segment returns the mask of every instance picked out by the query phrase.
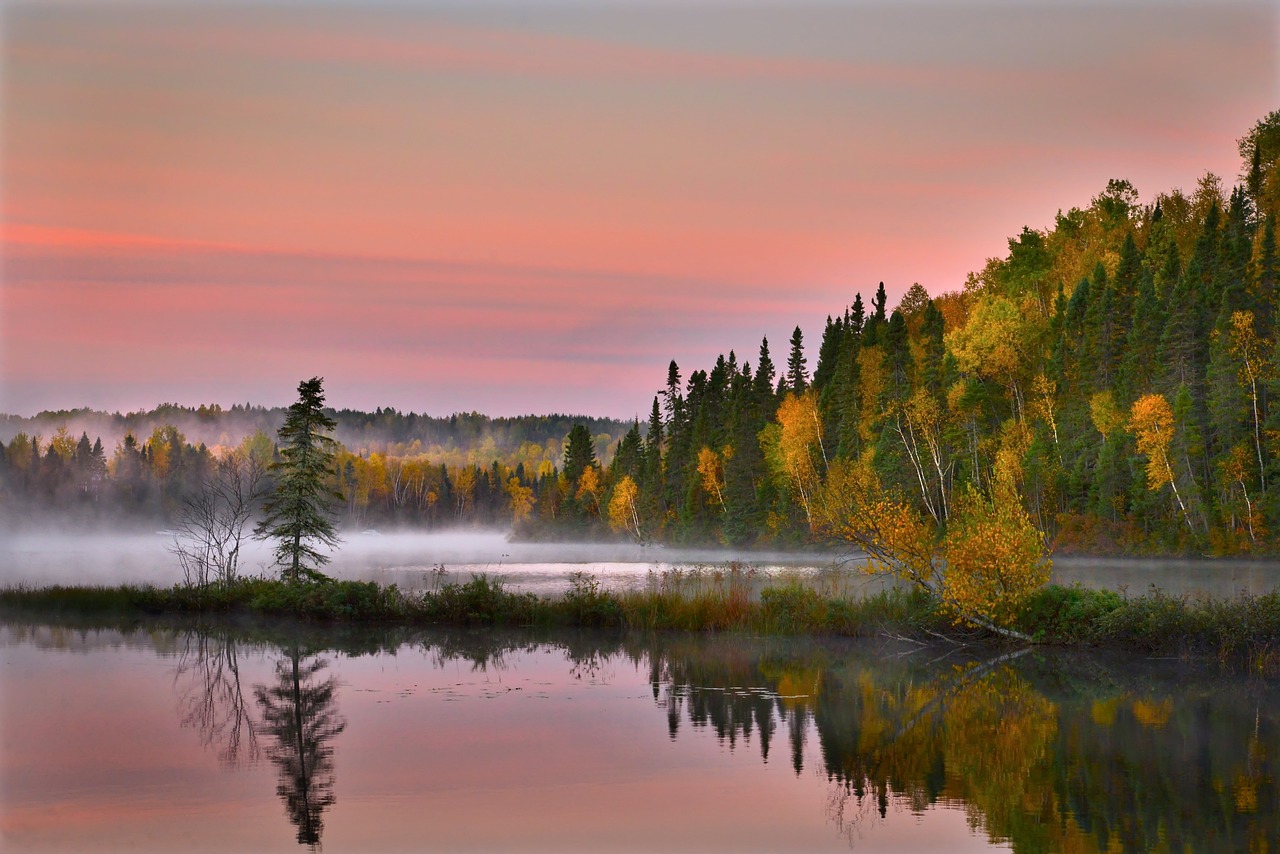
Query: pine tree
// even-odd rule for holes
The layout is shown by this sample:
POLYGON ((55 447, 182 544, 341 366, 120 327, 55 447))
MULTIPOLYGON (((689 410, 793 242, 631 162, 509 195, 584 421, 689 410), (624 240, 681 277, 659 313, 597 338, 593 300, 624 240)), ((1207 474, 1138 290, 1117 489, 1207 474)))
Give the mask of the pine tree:
POLYGON ((836 372, 840 354, 843 350, 844 334, 844 322, 842 318, 833 319, 828 315, 819 351, 818 362, 813 375, 813 385, 821 393, 831 381, 836 372))
POLYGON ((277 540, 274 559, 282 569, 282 577, 291 583, 328 580, 318 568, 328 562, 328 557, 317 550, 318 545, 333 547, 339 542, 332 516, 334 503, 340 497, 328 487, 330 480, 336 477, 334 462, 337 443, 329 433, 337 425, 323 410, 322 378, 314 377, 298 385, 299 400, 288 408, 284 423, 278 432, 280 458, 268 467, 276 482, 264 505, 264 516, 255 529, 256 538, 277 540))
POLYGON ((800 327, 796 326, 790 341, 791 346, 786 377, 786 384, 788 389, 797 394, 801 393, 809 386, 809 378, 807 370, 807 361, 804 355, 803 346, 803 335, 800 327))
POLYGON ((596 461, 592 439, 589 430, 584 424, 579 423, 574 425, 568 434, 564 452, 564 475, 571 485, 576 485, 585 470, 596 466, 596 461))
POLYGON ((775 367, 771 359, 767 337, 762 339, 752 391, 757 409, 756 413, 763 418, 771 418, 776 407, 774 384, 775 376, 775 367))

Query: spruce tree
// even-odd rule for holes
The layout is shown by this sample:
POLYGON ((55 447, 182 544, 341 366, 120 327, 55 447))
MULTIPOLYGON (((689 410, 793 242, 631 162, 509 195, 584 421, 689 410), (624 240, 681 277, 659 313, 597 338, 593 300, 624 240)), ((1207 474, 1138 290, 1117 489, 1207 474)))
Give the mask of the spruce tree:
POLYGON ((801 393, 808 387, 809 381, 807 369, 807 362, 803 350, 803 335, 800 327, 796 326, 790 341, 791 345, 786 378, 786 384, 789 390, 797 394, 801 393))
POLYGON ((255 529, 256 538, 276 540, 275 561, 282 569, 282 578, 291 583, 329 580, 318 568, 328 562, 328 557, 317 550, 318 545, 333 547, 339 542, 332 516, 334 502, 340 498, 329 486, 330 479, 336 477, 334 462, 337 443, 329 433, 337 424, 323 410, 322 378, 314 377, 298 385, 299 400, 288 408, 284 423, 278 432, 280 458, 268 467, 276 482, 264 505, 264 516, 255 529))
POLYGON ((587 468, 596 466, 596 460, 592 438, 588 429, 584 424, 579 423, 574 425, 568 434, 564 452, 564 475, 571 485, 575 485, 587 468))
POLYGON ((762 338, 756 372, 753 384, 753 393, 759 416, 766 419, 772 417, 775 408, 774 391, 775 367, 771 359, 767 338, 762 338))

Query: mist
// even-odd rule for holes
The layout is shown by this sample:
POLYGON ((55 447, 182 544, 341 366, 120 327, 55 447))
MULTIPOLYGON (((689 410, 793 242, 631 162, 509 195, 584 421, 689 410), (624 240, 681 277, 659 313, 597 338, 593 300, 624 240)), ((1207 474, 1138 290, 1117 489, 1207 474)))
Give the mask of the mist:
MULTIPOLYGON (((446 582, 465 582, 478 573, 502 579, 509 588, 549 595, 566 590, 574 573, 584 572, 599 579, 607 588, 618 589, 643 584, 648 574, 724 565, 735 560, 751 566, 764 577, 784 573, 816 573, 835 568, 841 556, 833 552, 733 551, 715 548, 676 548, 628 543, 544 542, 509 542, 506 530, 441 532, 347 533, 323 570, 343 580, 371 580, 408 589, 428 589, 446 582)), ((165 587, 182 581, 181 569, 172 553, 173 532, 162 530, 143 532, 75 532, 63 530, 28 528, 9 532, 0 541, 0 586, 156 584, 165 587)), ((247 540, 242 549, 241 574, 274 576, 271 542, 247 540)))

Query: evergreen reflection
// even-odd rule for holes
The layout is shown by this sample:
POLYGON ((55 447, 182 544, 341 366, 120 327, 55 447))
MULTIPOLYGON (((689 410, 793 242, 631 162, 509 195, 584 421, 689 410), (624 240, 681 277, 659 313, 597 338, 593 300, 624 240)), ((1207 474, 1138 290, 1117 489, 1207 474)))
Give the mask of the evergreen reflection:
POLYGON ((336 701, 337 681, 332 675, 325 675, 328 661, 317 656, 303 656, 295 644, 275 663, 275 683, 254 686, 254 695, 260 710, 262 734, 272 739, 265 749, 266 757, 277 766, 279 778, 276 792, 284 802, 287 816, 297 829, 297 839, 300 844, 318 846, 323 832, 323 811, 333 804, 335 778, 332 740, 345 729, 346 722, 338 713, 336 701))
MULTIPOLYGON (((890 810, 922 811, 939 804, 965 810, 973 827, 1020 852, 1154 850, 1276 850, 1280 843, 1280 686, 1273 680, 1231 672, 1213 664, 1002 649, 987 651, 898 647, 872 643, 672 635, 621 637, 587 632, 548 634, 432 630, 413 636, 352 638, 340 648, 351 656, 415 647, 438 667, 462 662, 478 670, 519 668, 521 656, 554 646, 564 652, 566 680, 609 681, 629 662, 648 674, 654 703, 673 740, 709 732, 729 750, 749 750, 766 763, 782 761, 800 775, 808 762, 829 780, 827 816, 853 845, 864 826, 884 820, 890 810)), ((183 717, 226 762, 261 751, 279 770, 278 791, 301 844, 319 844, 325 810, 334 803, 333 739, 346 727, 336 704, 337 686, 324 658, 301 651, 320 647, 320 637, 279 641, 273 681, 252 689, 257 724, 239 687, 239 657, 234 639, 191 635, 180 649, 177 681, 183 717)))

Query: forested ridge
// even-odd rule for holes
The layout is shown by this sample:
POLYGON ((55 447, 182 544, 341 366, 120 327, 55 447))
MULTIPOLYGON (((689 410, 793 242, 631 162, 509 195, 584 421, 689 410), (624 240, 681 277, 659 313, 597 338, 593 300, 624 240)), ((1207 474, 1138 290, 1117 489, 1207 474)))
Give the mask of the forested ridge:
POLYGON ((1243 166, 1237 187, 1207 173, 1190 193, 1172 189, 1143 204, 1129 182, 1114 179, 1085 207, 1060 212, 1047 230, 1025 228, 1008 242, 1009 252, 970 275, 961 290, 932 297, 916 284, 890 312, 883 285, 828 319, 812 366, 797 326, 779 368, 765 340, 752 364, 732 353, 684 377, 675 361, 669 365, 666 390, 653 403, 647 430, 632 429, 599 479, 586 473, 564 491, 574 512, 561 514, 591 524, 594 516, 641 539, 802 542, 838 533, 852 493, 886 509, 864 523, 859 537, 890 542, 889 515, 900 529, 945 530, 959 503, 1011 495, 1058 550, 1237 554, 1274 551, 1280 531, 1280 375, 1278 368, 1276 216, 1280 211, 1280 114, 1278 110, 1258 122, 1239 142, 1243 166))
MULTIPOLYGON (((721 542, 736 546, 812 543, 831 537, 851 494, 899 511, 904 523, 942 532, 965 501, 1014 499, 1059 551, 1240 554, 1274 552, 1280 533, 1280 358, 1277 346, 1276 218, 1280 211, 1280 114, 1279 110, 1262 119, 1240 141, 1242 170, 1233 188, 1209 173, 1189 192, 1170 189, 1144 203, 1129 182, 1114 179, 1085 207, 1060 211, 1050 227, 1025 228, 956 291, 932 296, 915 284, 891 310, 883 284, 829 317, 817 348, 807 347, 799 327, 775 355, 766 339, 749 359, 731 353, 686 374, 674 361, 644 424, 550 417, 534 429, 529 420, 337 412, 337 482, 349 524, 512 524, 522 536, 627 536, 644 541, 721 542), (483 419, 482 440, 446 445, 444 432, 467 429, 468 419, 483 419), (387 424, 377 441, 366 431, 387 424)), ((279 411, 239 406, 232 410, 259 421, 242 441, 192 444, 177 424, 221 415, 175 407, 145 435, 132 430, 111 450, 65 429, 44 440, 24 431, 9 441, 0 457, 0 504, 11 516, 33 508, 135 507, 167 515, 198 485, 209 459, 228 452, 270 459, 279 411)), ((44 425, 78 423, 76 412, 44 414, 44 425)), ((7 430, 34 428, 9 417, 7 430)))

